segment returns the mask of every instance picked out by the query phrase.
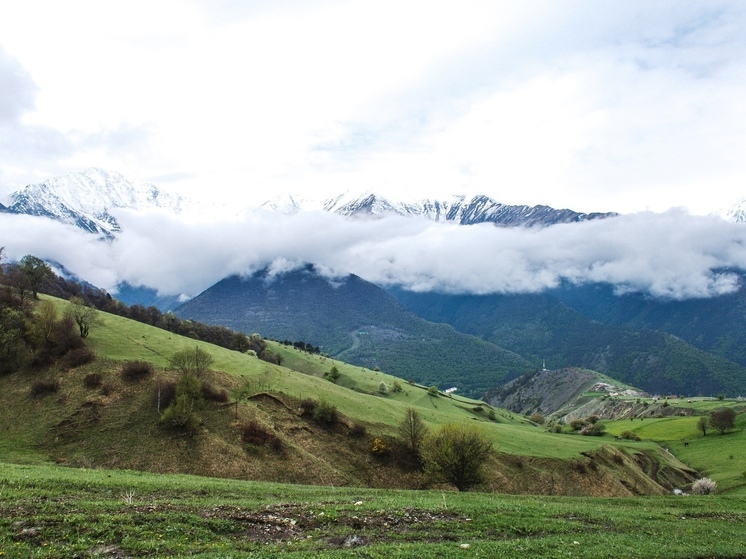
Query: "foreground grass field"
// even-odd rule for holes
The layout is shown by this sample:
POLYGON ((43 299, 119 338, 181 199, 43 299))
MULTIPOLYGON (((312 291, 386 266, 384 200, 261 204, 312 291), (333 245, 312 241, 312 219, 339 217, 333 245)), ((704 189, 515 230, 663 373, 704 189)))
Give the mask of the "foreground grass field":
POLYGON ((508 496, 488 494, 336 488, 235 481, 179 475, 159 475, 128 471, 90 470, 42 466, 0 464, 0 557, 183 557, 208 558, 267 557, 319 557, 414 558, 428 557, 657 558, 746 558, 746 498, 717 496, 616 499, 508 496))

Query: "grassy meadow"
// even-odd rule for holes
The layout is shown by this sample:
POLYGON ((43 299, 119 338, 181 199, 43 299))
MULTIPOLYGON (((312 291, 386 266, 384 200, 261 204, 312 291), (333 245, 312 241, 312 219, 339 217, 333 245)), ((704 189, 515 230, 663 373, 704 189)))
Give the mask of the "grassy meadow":
MULTIPOLYGON (((87 341, 98 359, 79 368, 26 371, 0 377, 0 557, 183 557, 212 558, 265 557, 434 557, 743 558, 746 535, 746 414, 740 413, 736 429, 724 435, 698 433, 695 415, 605 422, 607 434, 601 438, 549 432, 520 415, 460 396, 430 395, 427 388, 392 376, 270 342, 272 351, 283 357, 283 367, 102 312, 87 341), (430 429, 444 423, 475 422, 491 440, 495 451, 485 464, 485 483, 474 492, 458 493, 445 483, 418 490, 418 474, 370 454, 372 437, 393 437, 408 407, 416 409, 430 429), (170 357, 177 351, 198 346, 214 358, 207 380, 229 393, 226 402, 212 402, 202 413, 200 432, 192 438, 160 424, 154 396, 160 384, 177 376, 168 369, 170 357), (320 427, 297 413, 297 401, 310 397, 334 403, 341 417, 335 427, 320 427), (719 495, 675 496, 651 480, 682 486, 692 480, 690 467, 717 480, 719 495), (251 421, 259 422, 282 439, 282 452, 241 442, 240 427, 251 421), (122 378, 121 361, 146 360, 156 368, 153 376, 134 382, 122 378), (52 394, 33 397, 29 389, 37 380, 57 380, 60 388, 52 394), (633 430, 643 441, 614 440, 623 430, 633 430), (334 384, 323 377, 335 365, 341 374, 334 384), (93 374, 102 378, 100 387, 87 386, 86 379, 93 374), (353 425, 364 425, 365 437, 351 437, 353 425)), ((697 401, 670 405, 695 407, 698 413, 739 402, 697 401)), ((61 310, 68 303, 52 299, 61 310)))
POLYGON ((746 499, 723 496, 618 498, 614 499, 520 496, 434 491, 401 491, 278 484, 125 471, 91 470, 45 466, 1 465, 0 470, 0 557, 18 558, 97 557, 190 557, 195 558, 282 557, 451 558, 473 557, 612 558, 743 558, 746 499))

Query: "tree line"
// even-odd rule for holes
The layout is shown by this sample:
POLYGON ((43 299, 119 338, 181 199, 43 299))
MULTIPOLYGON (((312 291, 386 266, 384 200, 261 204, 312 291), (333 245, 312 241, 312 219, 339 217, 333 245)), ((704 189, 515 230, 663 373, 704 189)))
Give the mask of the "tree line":
MULTIPOLYGON (((257 334, 247 335, 222 326, 216 326, 190 320, 182 320, 171 312, 164 313, 156 307, 137 304, 129 306, 114 298, 104 290, 61 277, 54 273, 48 264, 35 256, 27 255, 15 263, 3 263, 4 248, 0 247, 0 285, 2 289, 0 296, 0 357, 9 358, 11 353, 20 353, 20 347, 27 344, 29 336, 24 325, 33 317, 32 308, 40 292, 76 303, 71 319, 78 330, 81 338, 86 337, 92 323, 94 310, 106 312, 169 331, 176 334, 244 353, 252 351, 261 359, 279 365, 282 361, 281 356, 272 352, 263 338, 257 334)), ((9 359, 8 363, 18 366, 17 359, 9 359)))

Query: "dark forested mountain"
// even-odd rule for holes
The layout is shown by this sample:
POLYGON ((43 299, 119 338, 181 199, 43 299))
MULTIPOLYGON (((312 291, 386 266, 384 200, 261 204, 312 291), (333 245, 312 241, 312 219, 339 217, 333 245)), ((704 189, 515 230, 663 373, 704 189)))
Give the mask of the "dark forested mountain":
POLYGON ((531 363, 512 352, 500 348, 479 338, 458 332, 448 325, 431 323, 411 313, 399 302, 380 288, 353 275, 333 280, 322 277, 311 266, 270 278, 266 271, 244 278, 233 276, 222 280, 195 298, 176 309, 177 316, 212 324, 218 324, 250 334, 254 332, 282 341, 304 341, 320 347, 323 353, 369 368, 378 367, 393 374, 427 384, 437 384, 442 388, 457 387, 464 393, 477 395, 532 368, 531 363))
POLYGON ((415 293, 392 289, 393 294, 412 311, 428 320, 447 323, 460 331, 481 337, 499 346, 515 352, 530 360, 538 367, 544 362, 549 368, 582 367, 596 370, 612 377, 652 392, 683 394, 716 394, 722 392, 735 396, 746 392, 746 368, 732 361, 697 348, 678 337, 659 330, 609 326, 588 318, 549 294, 517 295, 448 295, 432 293, 415 293))
POLYGON ((584 286, 564 286, 552 291, 551 295, 586 316, 610 326, 662 330, 679 337, 700 348, 731 360, 746 367, 746 279, 742 278, 740 289, 734 293, 711 298, 690 299, 682 301, 655 299, 637 293, 616 295, 612 286, 605 284, 596 284, 584 286))

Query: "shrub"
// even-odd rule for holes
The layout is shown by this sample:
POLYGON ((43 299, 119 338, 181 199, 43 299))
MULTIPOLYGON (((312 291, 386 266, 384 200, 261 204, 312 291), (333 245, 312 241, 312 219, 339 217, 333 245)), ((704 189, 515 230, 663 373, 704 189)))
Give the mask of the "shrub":
POLYGON ((228 401, 228 392, 224 389, 218 388, 211 384, 203 381, 201 387, 202 395, 205 400, 217 402, 224 403, 228 401))
POLYGON ((354 423, 350 430, 350 436, 357 438, 361 438, 365 436, 367 432, 366 426, 360 423, 354 423))
POLYGON ((142 361, 130 361, 122 364, 121 375, 124 380, 131 381, 139 381, 153 374, 153 368, 150 363, 142 361))
POLYGON ((55 379, 56 380, 39 380, 32 383, 31 388, 31 396, 38 397, 57 392, 60 388, 60 384, 59 380, 55 379))
POLYGON ((75 368, 93 362, 95 358, 94 352, 89 348, 84 346, 84 347, 73 349, 66 354, 64 358, 66 365, 71 368, 75 368))
POLYGON ((712 493, 716 489, 717 483, 709 478, 705 477, 698 480, 693 483, 691 490, 692 494, 699 495, 706 495, 712 493))
POLYGON ((304 398, 299 404, 299 408, 302 416, 308 415, 312 416, 317 404, 316 400, 312 398, 304 398))
POLYGON ((562 431, 562 426, 559 424, 555 424, 549 428, 549 432, 556 433, 561 433, 562 431))
POLYGON ((494 411, 495 410, 490 409, 487 415, 488 419, 492 421, 495 421, 496 419, 496 415, 494 411))
POLYGON ((545 419, 543 415, 537 412, 535 412, 530 416, 530 420, 538 425, 542 425, 545 423, 545 419))
POLYGON ((639 440, 639 437, 632 431, 626 430, 621 433, 620 433, 619 437, 620 439, 631 440, 639 440))
POLYGON ((389 390, 388 385, 383 381, 381 381, 379 385, 378 390, 379 393, 384 395, 388 394, 389 390))
POLYGON ((574 431, 578 431, 582 429, 586 426, 586 421, 583 419, 575 419, 570 422, 570 426, 574 431))
POLYGON ((599 423, 587 425, 581 429, 580 434, 584 436, 603 436, 605 430, 605 426, 599 423))
POLYGON ((316 404, 313 410, 312 417, 319 424, 325 426, 332 426, 337 420, 337 407, 323 400, 319 400, 316 404))
POLYGON ((472 423, 452 423, 441 425, 438 430, 426 438, 421 450, 427 474, 432 477, 441 478, 455 486, 460 491, 465 491, 482 481, 481 469, 492 448, 492 443, 484 431, 472 423))
POLYGON ((183 428, 191 434, 195 433, 201 422, 197 412, 202 409, 204 401, 199 380, 193 374, 187 374, 182 376, 176 384, 175 399, 167 408, 161 417, 161 421, 165 423, 170 423, 175 426, 183 428))
POLYGON ((83 380, 84 386, 88 388, 97 388, 101 386, 103 382, 103 378, 101 374, 97 373, 92 373, 85 376, 83 380))
POLYGON ((331 382, 337 383, 336 382, 340 376, 340 372, 335 364, 327 374, 326 372, 325 378, 331 382))
POLYGON ((392 392, 397 393, 402 392, 403 388, 400 382, 396 380, 394 380, 392 386, 392 392))
POLYGON ((431 396, 436 397, 439 395, 439 391, 437 385, 433 385, 428 388, 428 395, 431 396))
POLYGON ((376 456, 386 456, 390 454, 391 448, 383 439, 379 437, 374 437, 371 447, 371 453, 376 456))
POLYGON ((259 423, 255 421, 251 421, 242 428, 241 440, 245 443, 252 444, 258 446, 268 446, 278 452, 283 450, 283 443, 279 437, 259 423))

